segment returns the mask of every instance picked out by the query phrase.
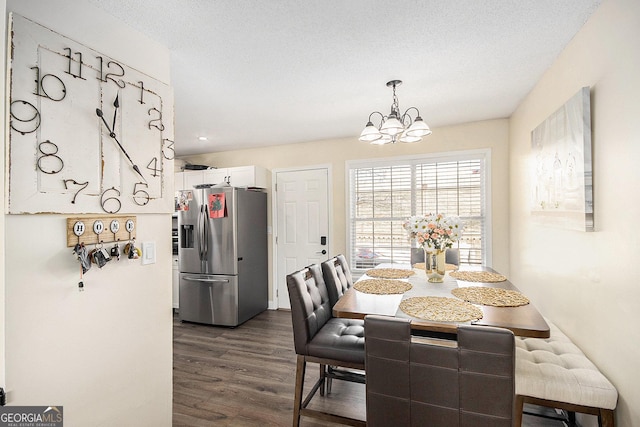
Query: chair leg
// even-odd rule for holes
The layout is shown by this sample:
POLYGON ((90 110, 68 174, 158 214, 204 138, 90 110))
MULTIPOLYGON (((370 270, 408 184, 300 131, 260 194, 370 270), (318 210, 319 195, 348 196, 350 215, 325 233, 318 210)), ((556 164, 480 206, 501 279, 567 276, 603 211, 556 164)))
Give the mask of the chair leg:
POLYGON ((300 423, 300 414, 302 403, 303 390, 304 384, 304 380, 306 368, 306 361, 304 356, 297 355, 296 378, 293 419, 293 427, 298 427, 300 423))
POLYGON ((324 396, 325 394, 326 374, 326 365, 322 364, 319 365, 320 370, 319 377, 321 382, 320 389, 320 396, 324 396))
POLYGON ((522 423, 524 404, 524 397, 519 395, 514 396, 516 397, 514 402, 515 406, 514 411, 514 421, 513 425, 516 427, 521 427, 522 423))

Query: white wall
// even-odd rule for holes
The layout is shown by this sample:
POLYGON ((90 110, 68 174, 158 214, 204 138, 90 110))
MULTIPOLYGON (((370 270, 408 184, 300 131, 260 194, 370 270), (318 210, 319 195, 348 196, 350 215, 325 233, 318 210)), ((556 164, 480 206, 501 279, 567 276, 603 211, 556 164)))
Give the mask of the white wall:
MULTIPOLYGON (((4 274, 0 276, 0 387, 5 388, 5 350, 6 346, 5 341, 5 279, 4 274)), ((5 69, 6 28, 6 21, 0 22, 0 53, 1 57, 0 66, 5 69)), ((0 246, 0 271, 5 271, 5 261, 4 257, 5 251, 5 225, 4 215, 0 221, 0 241, 3 243, 0 246)), ((4 189, 5 181, 4 156, 3 160, 0 164, 0 187, 4 189)), ((0 103, 0 117, 5 117, 5 103, 0 103)), ((0 84, 0 94, 5 100, 5 89, 4 84, 0 84)), ((6 6, 6 0, 0 0, 0 10, 4 11, 6 6)), ((0 138, 4 139, 4 132, 0 138)))
MULTIPOLYGON (((138 261, 123 260, 109 263, 102 271, 95 266, 84 276, 85 292, 78 291, 79 267, 66 243, 66 215, 5 215, 4 239, 6 250, 4 255, 6 375, 6 387, 10 405, 63 405, 66 426, 106 425, 170 426, 172 418, 172 313, 171 290, 171 216, 167 214, 137 214, 138 242, 155 241, 157 248, 157 264, 144 266, 138 261)), ((14 11, 164 81, 169 82, 169 53, 167 49, 133 31, 83 1, 47 0, 8 0, 6 11, 14 11)))
MULTIPOLYGON (((352 138, 283 145, 274 147, 231 151, 185 157, 190 163, 205 164, 220 167, 229 167, 253 164, 262 166, 268 169, 302 167, 311 165, 332 164, 332 189, 333 225, 330 236, 333 240, 331 247, 335 253, 346 253, 345 161, 350 160, 403 156, 415 154, 432 153, 489 148, 491 152, 491 174, 493 183, 491 204, 492 214, 492 239, 493 245, 492 264, 497 270, 508 274, 509 263, 508 216, 508 137, 509 131, 508 120, 503 119, 470 123, 434 129, 432 134, 419 143, 376 146, 358 141, 357 134, 352 138)), ((274 284, 270 284, 270 301, 274 304, 271 290, 274 284)), ((272 225, 270 205, 268 224, 272 225)), ((273 247, 269 241, 269 251, 273 247)))
MULTIPOLYGON (((640 133, 640 3, 636 0, 606 0, 571 42, 519 107, 510 120, 511 220, 511 280, 534 301, 538 308, 572 338, 615 385, 620 395, 616 414, 618 427, 640 426, 640 370, 636 367, 640 356, 640 331, 637 326, 640 321, 640 235, 637 231, 640 215, 640 200, 638 196, 640 147, 638 140, 640 133), (529 193, 531 182, 528 172, 531 159, 530 132, 583 86, 591 86, 593 146, 595 233, 537 228, 531 219, 529 193)), ((590 417, 584 425, 594 425, 594 417, 590 417)))

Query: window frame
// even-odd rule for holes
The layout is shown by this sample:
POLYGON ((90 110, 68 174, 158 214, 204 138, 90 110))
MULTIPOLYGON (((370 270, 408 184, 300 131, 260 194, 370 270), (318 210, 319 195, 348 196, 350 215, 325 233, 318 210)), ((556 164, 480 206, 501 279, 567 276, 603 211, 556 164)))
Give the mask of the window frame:
POLYGON ((351 241, 353 224, 352 220, 353 208, 352 204, 351 169, 384 167, 426 163, 455 162, 470 160, 480 160, 484 167, 481 183, 481 191, 483 195, 481 203, 484 214, 484 233, 482 245, 482 266, 492 266, 492 248, 491 175, 491 148, 481 149, 456 151, 392 157, 350 160, 345 162, 345 174, 346 250, 351 269, 355 274, 362 273, 367 269, 357 268, 353 255, 353 242, 351 241))

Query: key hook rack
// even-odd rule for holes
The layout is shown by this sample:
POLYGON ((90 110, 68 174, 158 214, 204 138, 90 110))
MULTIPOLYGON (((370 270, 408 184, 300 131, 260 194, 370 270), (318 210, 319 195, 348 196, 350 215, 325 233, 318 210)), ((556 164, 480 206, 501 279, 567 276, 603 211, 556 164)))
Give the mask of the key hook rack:
POLYGON ((112 216, 84 217, 75 217, 67 218, 67 247, 75 247, 76 244, 82 244, 86 245, 124 241, 130 241, 136 239, 136 226, 137 228, 136 216, 112 216))

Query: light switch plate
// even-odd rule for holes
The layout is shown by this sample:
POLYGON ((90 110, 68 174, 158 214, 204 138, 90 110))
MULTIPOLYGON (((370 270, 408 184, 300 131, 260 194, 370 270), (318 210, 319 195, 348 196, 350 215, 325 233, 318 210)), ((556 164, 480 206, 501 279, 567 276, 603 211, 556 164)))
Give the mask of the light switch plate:
POLYGON ((148 242, 142 242, 142 265, 147 265, 156 263, 156 248, 155 241, 148 242))

